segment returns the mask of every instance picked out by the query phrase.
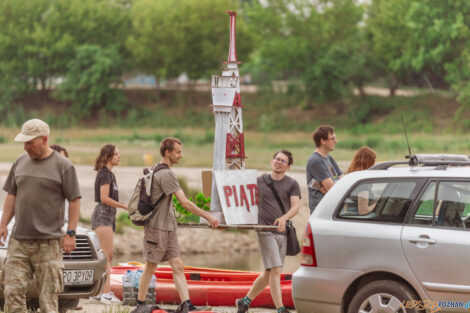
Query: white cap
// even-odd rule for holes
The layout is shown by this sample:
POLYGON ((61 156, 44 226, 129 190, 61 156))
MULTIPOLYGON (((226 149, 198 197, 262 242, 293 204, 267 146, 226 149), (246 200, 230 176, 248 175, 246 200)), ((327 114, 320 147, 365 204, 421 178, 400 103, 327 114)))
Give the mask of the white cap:
POLYGON ((49 136, 50 132, 50 129, 47 123, 39 119, 32 119, 25 122, 22 127, 21 132, 15 137, 14 141, 19 142, 27 142, 36 138, 40 136, 49 136))

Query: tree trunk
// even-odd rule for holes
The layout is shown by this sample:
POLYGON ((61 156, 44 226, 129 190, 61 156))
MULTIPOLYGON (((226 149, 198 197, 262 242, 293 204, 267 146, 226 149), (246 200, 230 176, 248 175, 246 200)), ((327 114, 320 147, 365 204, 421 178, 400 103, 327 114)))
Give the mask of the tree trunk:
POLYGON ((366 96, 366 94, 364 90, 364 86, 363 82, 356 82, 356 87, 359 92, 359 95, 362 97, 366 96))
POLYGON ((45 77, 40 77, 41 87, 44 92, 47 88, 46 81, 47 81, 45 77))
POLYGON ((392 97, 395 96, 395 93, 398 87, 398 81, 395 74, 391 74, 389 81, 390 96, 392 97))
POLYGON ((431 91, 433 93, 435 93, 436 92, 430 80, 429 79, 428 75, 425 73, 424 72, 423 77, 428 87, 431 91))

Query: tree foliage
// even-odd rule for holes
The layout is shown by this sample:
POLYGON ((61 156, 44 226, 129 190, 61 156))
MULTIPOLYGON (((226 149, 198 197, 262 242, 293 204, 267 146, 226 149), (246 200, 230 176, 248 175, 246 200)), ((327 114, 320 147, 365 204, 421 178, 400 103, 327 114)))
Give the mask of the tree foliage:
POLYGON ((392 92, 399 82, 404 82, 412 75, 422 77, 428 86, 433 88, 432 81, 443 82, 446 77, 448 82, 452 82, 457 75, 449 74, 449 70, 457 69, 455 65, 461 63, 463 53, 470 43, 470 2, 465 0, 448 1, 432 0, 373 0, 369 17, 367 21, 370 31, 373 35, 374 50, 388 73, 395 79, 391 84, 392 92))
POLYGON ((119 112, 122 108, 121 104, 123 103, 124 99, 120 89, 114 88, 110 88, 110 86, 117 87, 126 68, 126 64, 117 47, 113 46, 107 48, 103 48, 97 45, 84 45, 77 47, 75 57, 67 64, 67 73, 65 77, 65 81, 60 86, 59 92, 62 98, 73 100, 73 108, 76 113, 83 116, 87 115, 95 109, 102 107, 110 110, 119 112))
POLYGON ((6 109, 14 99, 26 93, 33 92, 39 87, 46 89, 50 88, 52 79, 67 76, 68 64, 75 58, 78 47, 88 44, 100 45, 104 47, 115 46, 121 54, 125 54, 124 41, 130 25, 125 7, 115 1, 103 0, 83 0, 79 1, 59 0, 5 0, 0 2, 0 72, 3 76, 0 80, 0 105, 6 109))
POLYGON ((272 0, 265 3, 254 3, 248 12, 248 16, 252 31, 258 34, 256 42, 259 42, 257 65, 272 79, 300 79, 303 83, 308 96, 321 101, 341 98, 353 76, 354 68, 357 63, 358 52, 361 48, 361 34, 359 30, 359 23, 362 17, 362 8, 353 0, 316 1, 278 0, 272 0))
POLYGON ((61 96, 71 100, 87 113, 102 106, 120 111, 119 91, 112 91, 111 87, 119 83, 125 69, 154 75, 157 79, 173 79, 186 72, 190 79, 207 78, 220 71, 222 62, 227 58, 229 43, 229 18, 224 10, 237 10, 237 47, 238 59, 244 62, 242 73, 251 73, 256 83, 270 83, 274 80, 288 80, 296 89, 304 91, 309 103, 330 100, 340 104, 355 86, 361 91, 366 83, 386 77, 392 95, 399 85, 415 84, 441 88, 452 88, 463 105, 460 112, 470 110, 470 0, 373 0, 369 3, 357 0, 79 0, 1 0, 0 5, 0 114, 9 112, 15 99, 37 90, 55 88, 55 81, 62 79, 65 83, 60 89, 61 96))
MULTIPOLYGON (((206 78, 219 69, 222 61, 227 57, 229 38, 229 19, 224 10, 237 10, 237 2, 226 0, 204 0, 196 1, 174 0, 136 0, 131 8, 132 32, 127 41, 130 50, 139 69, 160 78, 172 79, 185 71, 191 79, 206 78)), ((251 37, 242 18, 237 17, 237 52, 240 57, 247 59, 252 46, 251 37)))

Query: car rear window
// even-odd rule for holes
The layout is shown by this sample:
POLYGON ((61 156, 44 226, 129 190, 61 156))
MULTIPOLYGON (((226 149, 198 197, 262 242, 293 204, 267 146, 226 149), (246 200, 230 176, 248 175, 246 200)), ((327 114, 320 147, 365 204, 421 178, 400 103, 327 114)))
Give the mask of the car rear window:
POLYGON ((404 219, 413 199, 412 195, 417 185, 417 182, 403 181, 398 181, 386 182, 380 181, 378 182, 363 182, 356 186, 343 201, 342 205, 337 217, 343 219, 347 219, 382 222, 393 223, 403 223, 404 219))

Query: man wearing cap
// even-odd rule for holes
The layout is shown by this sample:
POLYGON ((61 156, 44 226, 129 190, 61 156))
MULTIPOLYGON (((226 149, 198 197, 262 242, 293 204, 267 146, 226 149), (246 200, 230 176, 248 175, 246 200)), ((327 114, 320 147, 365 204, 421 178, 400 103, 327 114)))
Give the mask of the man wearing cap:
POLYGON ((63 289, 63 272, 62 249, 67 253, 75 249, 75 232, 78 222, 80 206, 80 194, 77 176, 73 165, 69 160, 50 148, 48 142, 50 132, 49 127, 46 123, 38 119, 33 119, 24 123, 20 133, 15 137, 15 142, 24 142, 24 148, 27 153, 20 156, 14 163, 10 171, 3 188, 8 193, 5 201, 0 226, 0 246, 4 245, 7 239, 8 231, 7 226, 14 216, 15 221, 8 245, 7 258, 2 273, 2 284, 4 288, 5 305, 4 309, 6 313, 26 312, 26 292, 34 276, 38 284, 39 305, 42 312, 54 313, 58 312, 58 295, 63 289), (69 202, 69 220, 66 235, 63 230, 64 220, 64 208, 66 198, 69 202))

